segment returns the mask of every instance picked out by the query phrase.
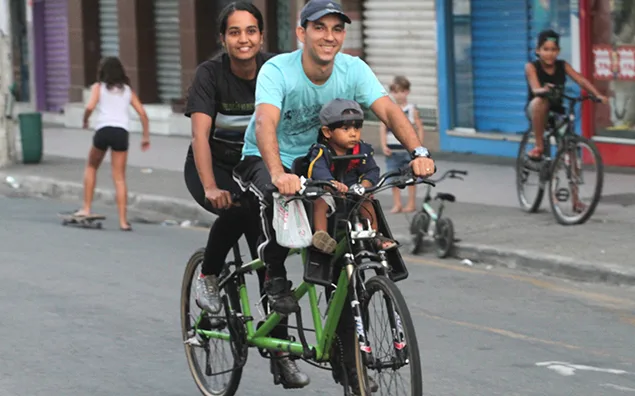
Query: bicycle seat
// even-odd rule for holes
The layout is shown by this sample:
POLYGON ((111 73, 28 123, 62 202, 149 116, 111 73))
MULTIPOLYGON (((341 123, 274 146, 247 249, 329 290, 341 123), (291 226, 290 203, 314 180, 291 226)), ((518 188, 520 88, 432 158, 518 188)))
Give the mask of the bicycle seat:
POLYGON ((438 199, 443 201, 454 202, 456 200, 454 195, 449 193, 437 193, 435 199, 438 199))

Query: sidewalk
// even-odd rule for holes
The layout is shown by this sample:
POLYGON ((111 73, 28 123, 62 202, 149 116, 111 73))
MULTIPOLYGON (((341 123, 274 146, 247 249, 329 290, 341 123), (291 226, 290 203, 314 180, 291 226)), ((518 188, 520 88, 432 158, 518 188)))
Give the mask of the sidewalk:
MULTIPOLYGON (((482 161, 466 162, 451 161, 451 156, 444 154, 445 159, 437 161, 439 173, 451 168, 468 170, 469 174, 465 181, 449 180, 438 185, 436 190, 456 194, 457 202, 448 206, 446 214, 453 220, 457 237, 462 240, 457 244, 455 255, 476 262, 522 268, 580 280, 635 284, 635 264, 631 247, 635 225, 635 174, 606 173, 603 199, 591 220, 582 226, 564 227, 557 224, 545 199, 541 213, 530 215, 519 210, 516 197, 514 169, 512 165, 488 165, 482 161)), ((139 148, 139 136, 132 134, 128 174, 131 209, 148 215, 153 221, 172 220, 193 220, 203 224, 210 224, 214 217, 198 207, 191 198, 184 185, 182 167, 189 142, 188 138, 168 137, 153 137, 151 150, 143 154, 139 148)), ((45 157, 40 165, 16 165, 0 170, 3 183, 7 176, 12 176, 20 185, 18 190, 28 195, 43 195, 51 198, 78 200, 82 193, 81 183, 86 153, 91 143, 92 134, 88 131, 47 128, 45 132, 45 157)), ((111 205, 115 204, 109 166, 106 162, 99 171, 96 200, 111 205)), ((409 249, 408 216, 387 214, 393 233, 405 244, 404 253, 409 249)), ((387 191, 379 196, 387 213, 391 205, 391 192, 387 191)), ((378 156, 378 164, 383 167, 384 159, 378 156)), ((420 186, 420 198, 424 187, 420 186)))

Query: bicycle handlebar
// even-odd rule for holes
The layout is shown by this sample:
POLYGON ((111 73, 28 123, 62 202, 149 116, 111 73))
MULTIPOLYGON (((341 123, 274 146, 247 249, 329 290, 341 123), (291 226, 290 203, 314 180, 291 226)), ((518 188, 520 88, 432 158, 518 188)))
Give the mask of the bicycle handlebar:
MULTIPOLYGON (((365 189, 361 195, 365 195, 374 193, 384 188, 419 184, 423 183, 435 187, 435 182, 428 179, 415 177, 410 166, 406 166, 397 170, 388 172, 381 176, 376 185, 365 189), (391 178, 396 178, 396 180, 389 182, 386 187, 386 181, 391 178)), ((334 193, 338 189, 331 181, 306 179, 302 177, 302 189, 291 197, 296 199, 309 198, 316 198, 320 196, 332 192, 324 188, 332 189, 334 193)), ((360 196, 359 193, 350 191, 343 194, 353 196, 360 196)), ((271 184, 271 192, 276 192, 277 188, 271 184)), ((435 170, 436 173, 436 165, 435 170)))
POLYGON ((601 99, 600 99, 594 95, 590 94, 591 95, 583 95, 575 97, 570 96, 563 93, 562 96, 563 98, 567 99, 572 102, 581 102, 585 100, 591 100, 596 103, 601 103, 601 99))
POLYGON ((467 176, 469 172, 461 170, 452 169, 447 171, 441 176, 441 177, 433 181, 436 183, 440 182, 446 178, 456 178, 461 179, 458 175, 467 176))

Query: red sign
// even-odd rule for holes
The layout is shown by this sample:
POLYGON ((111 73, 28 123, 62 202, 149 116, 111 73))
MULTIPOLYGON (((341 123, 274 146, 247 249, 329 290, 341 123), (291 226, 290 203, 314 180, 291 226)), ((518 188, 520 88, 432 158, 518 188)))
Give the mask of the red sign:
POLYGON ((635 80, 635 46, 620 46, 617 50, 618 57, 619 61, 619 69, 617 78, 621 80, 635 80))
POLYGON ((596 80, 635 80, 635 46, 621 46, 614 48, 608 45, 595 45, 593 49, 594 72, 593 75, 596 80))
POLYGON ((608 45, 597 45, 593 47, 594 76, 595 80, 612 80, 614 75, 613 72, 613 48, 608 45))

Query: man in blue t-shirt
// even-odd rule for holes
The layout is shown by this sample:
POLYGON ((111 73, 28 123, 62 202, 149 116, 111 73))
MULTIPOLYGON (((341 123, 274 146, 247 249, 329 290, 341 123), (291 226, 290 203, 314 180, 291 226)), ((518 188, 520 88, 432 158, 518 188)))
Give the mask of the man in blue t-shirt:
POLYGON ((326 0, 310 0, 301 11, 301 26, 297 27, 296 33, 304 48, 272 58, 262 66, 257 78, 255 110, 245 134, 242 160, 234 170, 234 177, 244 191, 251 190, 261 201, 261 223, 264 240, 258 250, 260 259, 265 263, 267 270, 266 292, 273 310, 283 314, 291 314, 300 308, 290 291, 284 265, 288 250, 277 243, 272 225, 273 212, 267 194, 272 183, 284 195, 292 195, 301 189, 299 176, 290 173, 290 167, 296 158, 306 155, 312 144, 316 142, 320 126, 319 111, 324 104, 336 98, 353 100, 372 110, 378 118, 392 129, 396 137, 411 154, 413 159, 411 165, 415 174, 421 178, 434 174, 434 164, 427 149, 422 146, 410 122, 399 107, 392 101, 368 65, 359 58, 340 53, 346 33, 345 24, 352 22, 337 3, 326 0))
MULTIPOLYGON (((300 178, 289 172, 294 160, 307 154, 312 144, 316 142, 320 126, 319 113, 324 104, 336 98, 353 100, 372 110, 380 120, 393 130, 396 137, 412 155, 411 165, 415 174, 421 177, 433 175, 435 167, 427 149, 422 146, 411 124, 399 106, 392 101, 368 65, 359 58, 340 53, 346 34, 345 23, 351 22, 338 3, 325 0, 311 0, 302 9, 296 33, 304 48, 291 53, 278 55, 265 63, 258 74, 256 86, 255 110, 245 134, 242 161, 234 168, 234 178, 244 191, 250 190, 260 199, 262 236, 264 240, 258 247, 259 258, 266 264, 266 279, 264 288, 273 311, 286 315, 299 311, 299 306, 291 292, 284 265, 289 249, 278 245, 272 224, 273 214, 270 193, 272 183, 282 195, 292 195, 301 189, 300 178)), ((355 330, 354 322, 343 325, 341 321, 338 334, 345 344, 354 345, 355 330)), ((345 365, 353 368, 349 375, 355 376, 354 354, 345 353, 345 365)), ((303 387, 310 381, 303 375, 293 382, 294 387, 303 387)), ((352 319, 352 314, 342 313, 342 319, 352 319)), ((370 387, 376 392, 378 386, 374 384, 370 387)), ((355 387, 356 377, 349 382, 355 387)))

